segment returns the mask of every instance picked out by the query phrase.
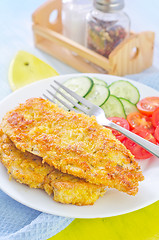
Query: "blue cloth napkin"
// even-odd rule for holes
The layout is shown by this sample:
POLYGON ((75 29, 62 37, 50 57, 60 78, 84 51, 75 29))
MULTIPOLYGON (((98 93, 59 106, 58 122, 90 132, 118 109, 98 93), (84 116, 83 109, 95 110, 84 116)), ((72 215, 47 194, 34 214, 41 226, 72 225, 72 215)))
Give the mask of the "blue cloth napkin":
POLYGON ((34 210, 23 205, 12 199, 0 190, 0 240, 45 240, 61 231, 71 223, 73 219, 69 218, 60 217, 48 214, 42 213, 38 211, 34 210))
MULTIPOLYGON (((44 240, 56 234, 70 224, 74 219, 55 216, 48 214, 42 213, 27 207, 19 203, 12 199, 0 190, 0 240, 44 240)), ((142 73, 133 75, 129 75, 125 77, 127 77, 152 87, 159 90, 159 70, 151 68, 142 73)), ((0 90, 0 95, 4 88, 6 90, 5 95, 7 94, 7 89, 4 84, 0 90)))

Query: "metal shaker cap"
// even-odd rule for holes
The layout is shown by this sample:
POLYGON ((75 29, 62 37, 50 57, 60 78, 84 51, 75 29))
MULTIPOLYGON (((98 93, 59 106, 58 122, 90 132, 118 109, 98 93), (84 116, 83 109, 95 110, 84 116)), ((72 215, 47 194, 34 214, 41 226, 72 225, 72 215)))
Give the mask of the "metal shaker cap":
POLYGON ((94 7, 99 10, 103 12, 108 12, 106 13, 118 11, 124 8, 124 0, 94 0, 94 7))

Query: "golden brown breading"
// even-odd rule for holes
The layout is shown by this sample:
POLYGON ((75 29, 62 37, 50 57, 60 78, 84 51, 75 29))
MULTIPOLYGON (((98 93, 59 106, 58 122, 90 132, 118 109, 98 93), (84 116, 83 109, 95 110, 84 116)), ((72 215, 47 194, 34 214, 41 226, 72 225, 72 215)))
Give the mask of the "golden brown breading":
POLYGON ((45 177, 52 171, 52 167, 51 167, 47 164, 42 164, 42 159, 39 157, 32 154, 28 152, 22 152, 16 148, 14 144, 11 141, 6 134, 4 134, 0 129, 0 160, 5 167, 7 168, 8 172, 9 175, 18 181, 18 182, 23 183, 31 187, 32 188, 43 188, 43 185, 45 177))
POLYGON ((78 114, 74 112, 68 112, 62 109, 48 101, 40 98, 32 98, 6 114, 2 122, 2 129, 11 139, 18 148, 23 151, 28 151, 37 155, 43 158, 43 161, 65 173, 68 173, 75 176, 86 179, 86 181, 97 184, 102 184, 125 192, 131 195, 135 195, 138 190, 138 182, 143 180, 144 178, 138 164, 129 150, 114 137, 111 130, 102 126, 97 123, 95 117, 90 117, 83 114, 78 114))
POLYGON ((103 196, 106 191, 106 187, 93 184, 86 182, 83 180, 65 173, 61 173, 60 171, 54 169, 46 178, 44 184, 44 188, 46 192, 50 195, 53 191, 54 196, 54 200, 63 203, 69 204, 69 203, 77 205, 91 205, 101 196, 103 196))
POLYGON ((42 164, 42 159, 39 157, 27 152, 24 153, 17 149, 13 143, 8 137, 7 135, 3 133, 0 128, 0 160, 5 167, 7 168, 9 175, 18 181, 18 182, 23 183, 33 188, 40 188, 45 190, 49 195, 54 194, 54 200, 63 203, 80 205, 84 205, 93 204, 101 196, 103 196, 106 191, 104 186, 99 186, 89 183, 87 183, 83 180, 73 176, 66 174, 62 173, 50 166, 46 163, 42 164))

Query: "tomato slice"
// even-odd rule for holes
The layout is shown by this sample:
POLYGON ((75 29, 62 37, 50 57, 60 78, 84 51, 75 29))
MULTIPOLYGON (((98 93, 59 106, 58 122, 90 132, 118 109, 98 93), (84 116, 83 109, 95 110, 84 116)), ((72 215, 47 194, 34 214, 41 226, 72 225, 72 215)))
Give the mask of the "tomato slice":
POLYGON ((143 114, 149 116, 151 116, 157 107, 159 107, 159 97, 147 97, 143 99, 138 102, 137 105, 138 110, 143 114))
POLYGON ((131 129, 132 129, 136 128, 135 129, 139 128, 151 132, 149 133, 154 133, 154 129, 155 130, 151 120, 151 118, 149 118, 149 117, 142 114, 138 112, 132 112, 134 113, 130 113, 127 117, 127 121, 129 122, 131 129))
POLYGON ((155 130, 155 134, 154 135, 157 141, 159 142, 159 125, 158 125, 155 130))
POLYGON ((159 125, 158 125, 155 130, 155 134, 154 135, 156 139, 158 142, 159 144, 159 125))
POLYGON ((159 124, 159 107, 153 112, 152 117, 152 123, 156 128, 159 124))
MULTIPOLYGON (((141 159, 146 159, 151 157, 152 155, 151 153, 146 150, 136 143, 131 140, 127 138, 125 139, 124 139, 123 143, 126 147, 126 148, 130 150, 133 155, 136 157, 134 158, 141 159)), ((146 131, 147 130, 139 129, 135 129, 133 130, 132 131, 132 132, 138 135, 151 142, 155 144, 157 144, 156 140, 155 139, 152 134, 146 131)))
MULTIPOLYGON (((109 120, 126 129, 129 130, 130 128, 128 121, 126 119, 118 117, 111 117, 107 119, 109 119, 109 120)), ((112 129, 112 132, 118 140, 123 141, 121 140, 125 139, 125 135, 114 129, 112 129)))

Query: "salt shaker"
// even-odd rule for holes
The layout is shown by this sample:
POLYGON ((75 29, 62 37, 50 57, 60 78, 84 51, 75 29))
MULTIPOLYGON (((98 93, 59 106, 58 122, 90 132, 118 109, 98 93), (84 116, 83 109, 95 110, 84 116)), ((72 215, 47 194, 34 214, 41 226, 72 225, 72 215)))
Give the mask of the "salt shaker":
POLYGON ((85 43, 85 31, 86 33, 85 27, 86 19, 86 15, 90 10, 92 7, 92 1, 90 0, 63 0, 63 35, 69 38, 82 45, 86 44, 85 43))
POLYGON ((94 0, 94 8, 87 14, 86 19, 86 36, 85 43, 86 47, 108 58, 113 49, 127 37, 129 36, 130 26, 130 21, 128 16, 122 11, 124 7, 124 0, 94 0))

